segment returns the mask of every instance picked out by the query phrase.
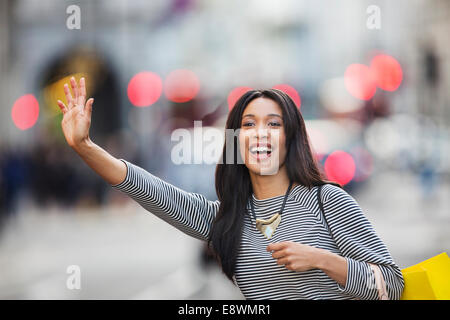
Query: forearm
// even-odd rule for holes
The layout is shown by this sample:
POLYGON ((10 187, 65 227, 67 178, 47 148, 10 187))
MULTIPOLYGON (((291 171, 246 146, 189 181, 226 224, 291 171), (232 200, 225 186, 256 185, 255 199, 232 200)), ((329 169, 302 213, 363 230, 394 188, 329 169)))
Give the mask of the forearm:
POLYGON ((112 185, 118 184, 124 180, 126 176, 127 169, 125 164, 121 160, 117 159, 89 139, 85 142, 80 145, 72 147, 75 151, 86 163, 93 170, 107 182, 112 185))
POLYGON ((316 264, 316 268, 320 269, 325 272, 328 276, 334 280, 339 284, 344 287, 345 287, 347 280, 347 262, 345 258, 329 251, 324 249, 318 249, 316 264))
POLYGON ((218 200, 214 201, 207 200, 202 194, 187 192, 165 181, 142 168, 123 159, 119 159, 126 164, 127 170, 127 174, 124 181, 117 185, 111 186, 115 189, 123 192, 132 198, 144 208, 156 216, 167 222, 176 228, 191 236, 201 240, 207 240, 215 216, 220 204, 218 200))

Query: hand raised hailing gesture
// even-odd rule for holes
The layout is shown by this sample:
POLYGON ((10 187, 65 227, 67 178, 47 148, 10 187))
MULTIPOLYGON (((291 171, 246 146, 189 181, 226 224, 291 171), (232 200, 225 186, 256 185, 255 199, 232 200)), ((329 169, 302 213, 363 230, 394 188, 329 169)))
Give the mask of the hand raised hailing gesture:
POLYGON ((74 77, 71 77, 70 82, 74 96, 73 97, 67 84, 64 84, 64 90, 67 101, 67 106, 60 100, 57 101, 58 105, 63 112, 62 129, 67 143, 73 148, 78 146, 89 139, 89 130, 91 122, 92 106, 95 99, 91 98, 86 102, 86 92, 85 79, 81 78, 78 85, 74 77))

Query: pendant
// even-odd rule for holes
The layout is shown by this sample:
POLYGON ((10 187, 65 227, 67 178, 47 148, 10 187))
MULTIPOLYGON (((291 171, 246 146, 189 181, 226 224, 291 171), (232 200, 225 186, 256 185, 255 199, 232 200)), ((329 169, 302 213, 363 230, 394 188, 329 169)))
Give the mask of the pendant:
POLYGON ((278 213, 274 215, 269 219, 267 220, 260 219, 256 219, 256 227, 266 238, 270 240, 281 221, 281 215, 278 213))

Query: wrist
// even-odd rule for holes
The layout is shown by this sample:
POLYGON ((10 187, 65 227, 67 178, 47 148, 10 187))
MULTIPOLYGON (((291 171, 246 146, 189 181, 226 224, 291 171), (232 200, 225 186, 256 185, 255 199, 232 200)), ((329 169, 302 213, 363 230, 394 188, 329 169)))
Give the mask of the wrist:
POLYGON ((317 248, 314 261, 314 268, 318 269, 322 269, 324 266, 324 259, 326 259, 324 249, 317 248))
POLYGON ((348 275, 348 269, 347 258, 344 257, 327 250, 323 249, 317 249, 319 250, 316 256, 316 263, 315 261, 316 268, 321 270, 327 274, 331 278, 337 282, 341 287, 346 287, 348 275))
POLYGON ((318 249, 316 256, 315 263, 314 261, 315 268, 320 269, 323 271, 330 270, 332 266, 336 261, 336 260, 341 258, 344 259, 344 258, 337 255, 327 250, 323 249, 318 249))
POLYGON ((92 147, 94 144, 90 138, 89 137, 85 139, 71 147, 77 152, 80 155, 86 154, 92 147))

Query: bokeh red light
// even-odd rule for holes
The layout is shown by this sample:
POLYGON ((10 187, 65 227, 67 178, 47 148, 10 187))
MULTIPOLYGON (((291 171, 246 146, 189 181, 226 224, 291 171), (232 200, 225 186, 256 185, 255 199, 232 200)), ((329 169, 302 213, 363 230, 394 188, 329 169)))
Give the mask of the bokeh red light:
POLYGON ((15 126, 21 130, 26 130, 34 126, 38 119, 39 115, 39 104, 36 98, 31 94, 26 94, 17 99, 12 107, 11 116, 15 126))
POLYGON ((128 97, 130 101, 134 106, 139 107, 146 107, 151 105, 155 103, 160 97, 162 93, 162 81, 160 77, 156 74, 152 72, 144 71, 146 72, 141 72, 133 76, 128 85, 127 91, 128 97))
POLYGON ((381 54, 374 57, 371 62, 370 69, 374 80, 377 86, 382 89, 388 91, 395 91, 400 85, 402 81, 403 77, 403 72, 401 67, 398 61, 394 58, 388 55, 381 54))
POLYGON ((376 84, 373 78, 372 73, 370 68, 362 64, 351 64, 346 70, 344 76, 345 85, 348 92, 353 96, 358 99, 363 100, 370 100, 374 95, 376 91, 376 84))
POLYGON ((179 69, 171 72, 166 78, 164 84, 164 92, 168 100, 178 103, 188 102, 196 97, 200 89, 200 82, 198 78, 194 72, 189 70, 183 69, 179 69))
POLYGON ((231 110, 242 95, 246 93, 248 91, 253 89, 251 87, 241 86, 233 89, 229 94, 227 100, 229 110, 231 110))
POLYGON ((328 179, 340 183, 338 184, 344 185, 350 182, 354 178, 356 168, 355 163, 351 155, 346 152, 339 150, 337 150, 328 155, 325 161, 324 168, 326 175, 328 179))
POLYGON ((275 86, 272 88, 280 90, 284 92, 293 100, 296 105, 298 109, 300 109, 301 103, 301 99, 299 94, 295 88, 286 84, 280 84, 275 86))

